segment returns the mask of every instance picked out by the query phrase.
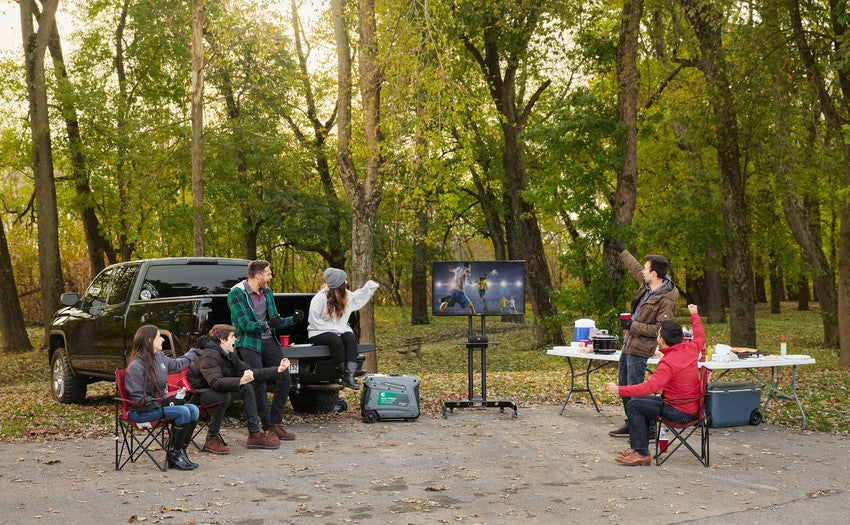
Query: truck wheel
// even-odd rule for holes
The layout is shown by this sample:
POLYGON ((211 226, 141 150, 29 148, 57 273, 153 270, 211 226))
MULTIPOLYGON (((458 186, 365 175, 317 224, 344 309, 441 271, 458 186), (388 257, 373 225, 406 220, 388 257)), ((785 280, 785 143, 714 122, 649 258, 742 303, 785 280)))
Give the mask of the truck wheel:
POLYGON ((368 410, 370 411, 365 411, 362 416, 363 421, 368 424, 375 423, 378 419, 377 413, 373 410, 368 410))
POLYGON ((763 417, 761 413, 757 410, 754 410, 751 415, 749 420, 749 424, 755 426, 759 425, 763 421, 763 417))
POLYGON ((320 414, 324 414, 333 412, 339 400, 339 394, 337 390, 318 390, 304 389, 297 393, 293 392, 290 393, 290 401, 294 410, 299 413, 320 414))
POLYGON ((87 383, 73 373, 68 360, 67 352, 65 348, 58 348, 54 351, 51 369, 51 376, 50 380, 52 397, 55 401, 66 404, 79 404, 84 403, 86 397, 87 387, 87 383))

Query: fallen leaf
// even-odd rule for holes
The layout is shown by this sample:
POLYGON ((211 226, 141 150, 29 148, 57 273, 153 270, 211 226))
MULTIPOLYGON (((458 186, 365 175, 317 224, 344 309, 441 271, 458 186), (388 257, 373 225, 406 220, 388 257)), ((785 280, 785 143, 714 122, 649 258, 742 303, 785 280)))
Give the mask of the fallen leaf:
POLYGON ((427 491, 442 491, 447 490, 447 487, 443 486, 429 486, 424 489, 427 491))

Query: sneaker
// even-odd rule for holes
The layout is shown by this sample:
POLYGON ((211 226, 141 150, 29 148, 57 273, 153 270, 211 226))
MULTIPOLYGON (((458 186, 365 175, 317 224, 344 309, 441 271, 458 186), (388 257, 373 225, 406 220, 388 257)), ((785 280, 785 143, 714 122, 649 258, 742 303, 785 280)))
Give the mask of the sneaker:
POLYGON ((613 437, 629 437, 629 429, 627 424, 625 424, 618 429, 611 431, 609 431, 609 435, 613 437))
POLYGON ((223 440, 219 434, 213 436, 207 437, 206 441, 202 449, 202 451, 211 453, 216 454, 225 455, 230 453, 230 449, 223 440))
POLYGON ((288 441, 295 440, 296 434, 286 431, 279 423, 271 428, 268 432, 272 432, 282 441, 288 441))
POLYGON ((259 432, 249 432, 249 436, 246 444, 247 448, 274 449, 279 448, 280 442, 279 438, 273 432, 265 431, 261 431, 259 432))

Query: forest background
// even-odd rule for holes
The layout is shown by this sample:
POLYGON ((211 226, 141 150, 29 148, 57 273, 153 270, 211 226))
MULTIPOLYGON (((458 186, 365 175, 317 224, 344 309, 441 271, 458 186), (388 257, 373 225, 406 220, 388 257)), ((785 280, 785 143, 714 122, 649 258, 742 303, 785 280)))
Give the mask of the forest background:
MULTIPOLYGON (((375 302, 409 308, 412 324, 429 323, 429 261, 452 259, 525 259, 527 291, 538 346, 564 341, 563 327, 579 316, 610 320, 627 305, 635 285, 607 244, 617 236, 636 256, 659 252, 672 258, 671 274, 687 302, 698 303, 710 323, 728 323, 730 344, 756 346, 755 303, 768 301, 774 314, 791 298, 801 310, 816 300, 823 328, 823 347, 836 349, 842 366, 850 366, 850 52, 846 0, 813 1, 607 0, 576 3, 550 0, 320 1, 2 0, 20 13, 18 47, 0 55, 0 170, 0 334, 4 352, 28 350, 33 342, 23 326, 48 323, 64 290, 79 291, 107 263, 148 257, 201 255, 268 259, 274 264, 276 291, 317 290, 322 268, 331 265, 349 269, 355 286, 372 276, 383 285, 375 302)), ((373 312, 366 310, 364 338, 374 340, 373 312)))

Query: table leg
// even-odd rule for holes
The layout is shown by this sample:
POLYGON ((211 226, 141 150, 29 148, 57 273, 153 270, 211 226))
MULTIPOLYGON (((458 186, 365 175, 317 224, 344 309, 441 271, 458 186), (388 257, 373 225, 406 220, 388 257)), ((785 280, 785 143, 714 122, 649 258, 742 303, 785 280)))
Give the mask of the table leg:
MULTIPOLYGON (((589 377, 591 372, 591 368, 593 361, 588 359, 587 369, 585 373, 585 388, 587 392, 590 396, 592 403, 593 401, 594 406, 598 413, 600 412, 598 405, 594 397, 593 392, 589 385, 589 377)), ((602 367, 597 367, 595 370, 602 367)))
POLYGON ((567 357, 568 363, 570 370, 570 387, 568 391, 567 396, 565 400, 559 415, 563 415, 563 413, 572 394, 575 386, 575 371, 570 357, 567 357))
POLYGON ((776 384, 776 367, 771 367, 770 382, 766 381, 752 370, 748 368, 744 369, 764 387, 768 392, 767 397, 762 405, 762 412, 765 416, 770 403, 775 399, 793 401, 796 403, 801 414, 801 430, 806 429, 807 419, 801 403, 798 396, 797 389, 796 373, 797 365, 792 365, 792 394, 789 395, 779 389, 776 384))
POLYGON ((570 357, 567 358, 570 369, 570 387, 560 413, 562 416, 567 404, 571 397, 572 393, 585 392, 589 394, 597 412, 601 412, 593 393, 589 385, 589 377, 591 373, 612 363, 608 361, 603 361, 601 365, 595 367, 593 366, 594 360, 589 358, 586 370, 580 374, 585 377, 585 388, 576 388, 575 381, 576 375, 576 371, 570 357))

